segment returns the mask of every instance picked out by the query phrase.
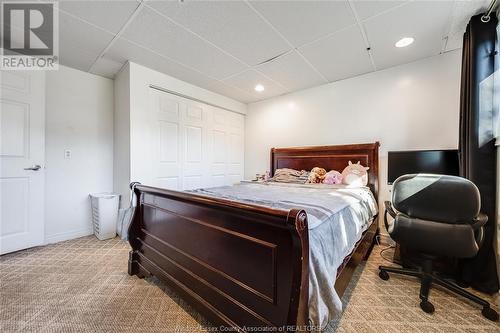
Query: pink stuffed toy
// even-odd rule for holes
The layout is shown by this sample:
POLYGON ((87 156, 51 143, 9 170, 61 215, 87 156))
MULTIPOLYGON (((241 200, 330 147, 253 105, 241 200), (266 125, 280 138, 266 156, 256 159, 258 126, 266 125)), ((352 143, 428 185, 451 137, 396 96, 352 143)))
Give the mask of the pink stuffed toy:
POLYGON ((331 184, 329 185, 337 184, 341 184, 342 182, 342 178, 343 178, 341 173, 337 171, 333 170, 330 170, 326 175, 323 181, 324 184, 331 184))
POLYGON ((367 171, 370 167, 365 167, 361 165, 359 161, 355 165, 349 160, 349 165, 343 170, 342 175, 344 184, 354 186, 366 186, 368 181, 368 176, 367 171))

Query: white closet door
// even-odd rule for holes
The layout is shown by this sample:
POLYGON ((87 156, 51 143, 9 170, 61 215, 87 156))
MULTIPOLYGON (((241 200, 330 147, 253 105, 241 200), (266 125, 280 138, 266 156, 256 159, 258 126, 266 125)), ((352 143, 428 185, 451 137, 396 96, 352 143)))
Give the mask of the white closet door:
POLYGON ((244 167, 244 116, 234 113, 228 113, 227 116, 228 122, 227 126, 228 132, 228 157, 227 180, 229 184, 237 183, 243 179, 244 167))
POLYGON ((151 88, 152 112, 156 134, 152 145, 156 147, 156 153, 153 157, 153 186, 172 189, 184 190, 205 187, 221 186, 238 182, 243 178, 244 116, 236 113, 160 91, 151 88))
POLYGON ((187 100, 182 104, 186 106, 182 109, 183 119, 182 133, 183 137, 185 157, 183 163, 183 189, 194 189, 209 186, 206 179, 208 151, 207 142, 207 125, 208 111, 205 105, 197 102, 187 100))
POLYGON ((212 120, 210 130, 211 154, 210 169, 210 181, 212 186, 222 186, 227 184, 228 180, 226 180, 228 159, 228 135, 226 126, 227 122, 226 117, 227 111, 214 108, 212 112, 212 120))
POLYGON ((171 189, 182 189, 182 175, 183 145, 181 133, 182 129, 181 124, 181 112, 182 106, 180 101, 167 94, 162 93, 156 90, 151 90, 153 118, 155 122, 156 135, 153 137, 155 141, 152 146, 156 147, 154 156, 153 167, 154 173, 153 186, 171 189))

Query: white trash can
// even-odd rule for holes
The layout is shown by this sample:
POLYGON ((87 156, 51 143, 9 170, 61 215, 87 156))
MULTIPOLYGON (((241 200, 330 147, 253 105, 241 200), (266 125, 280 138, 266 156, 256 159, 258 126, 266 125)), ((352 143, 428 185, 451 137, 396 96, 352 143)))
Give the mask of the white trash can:
POLYGON ((94 234, 99 240, 103 240, 113 238, 116 236, 116 228, 119 204, 119 195, 112 193, 97 193, 95 194, 90 194, 92 213, 92 218, 94 234))

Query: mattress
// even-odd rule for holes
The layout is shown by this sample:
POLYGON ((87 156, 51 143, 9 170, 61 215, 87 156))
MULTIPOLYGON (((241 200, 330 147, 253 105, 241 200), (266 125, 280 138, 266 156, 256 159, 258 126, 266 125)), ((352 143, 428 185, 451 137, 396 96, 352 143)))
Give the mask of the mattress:
POLYGON ((337 268, 342 265, 344 258, 352 252, 357 242, 361 239, 363 232, 367 230, 374 217, 378 212, 376 201, 368 187, 351 188, 340 185, 310 184, 296 184, 267 182, 263 183, 251 182, 243 182, 236 185, 193 190, 192 192, 203 195, 273 208, 288 210, 294 208, 300 208, 305 210, 308 216, 309 240, 309 313, 311 325, 324 327, 342 311, 342 303, 334 287, 337 274, 337 268))

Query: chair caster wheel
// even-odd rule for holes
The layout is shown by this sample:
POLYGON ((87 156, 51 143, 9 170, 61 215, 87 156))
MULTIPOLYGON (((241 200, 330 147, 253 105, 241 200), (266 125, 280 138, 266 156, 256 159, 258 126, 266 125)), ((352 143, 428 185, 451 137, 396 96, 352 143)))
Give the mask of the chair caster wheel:
POLYGON ((486 318, 492 321, 498 321, 499 319, 499 315, 495 310, 488 306, 484 306, 482 310, 482 315, 486 318))
POLYGON ((420 306, 423 311, 430 314, 434 312, 435 310, 433 304, 426 300, 422 300, 420 303, 420 306))
POLYGON ((389 275, 386 271, 382 270, 380 270, 378 276, 379 274, 379 277, 383 280, 389 280, 389 275))

